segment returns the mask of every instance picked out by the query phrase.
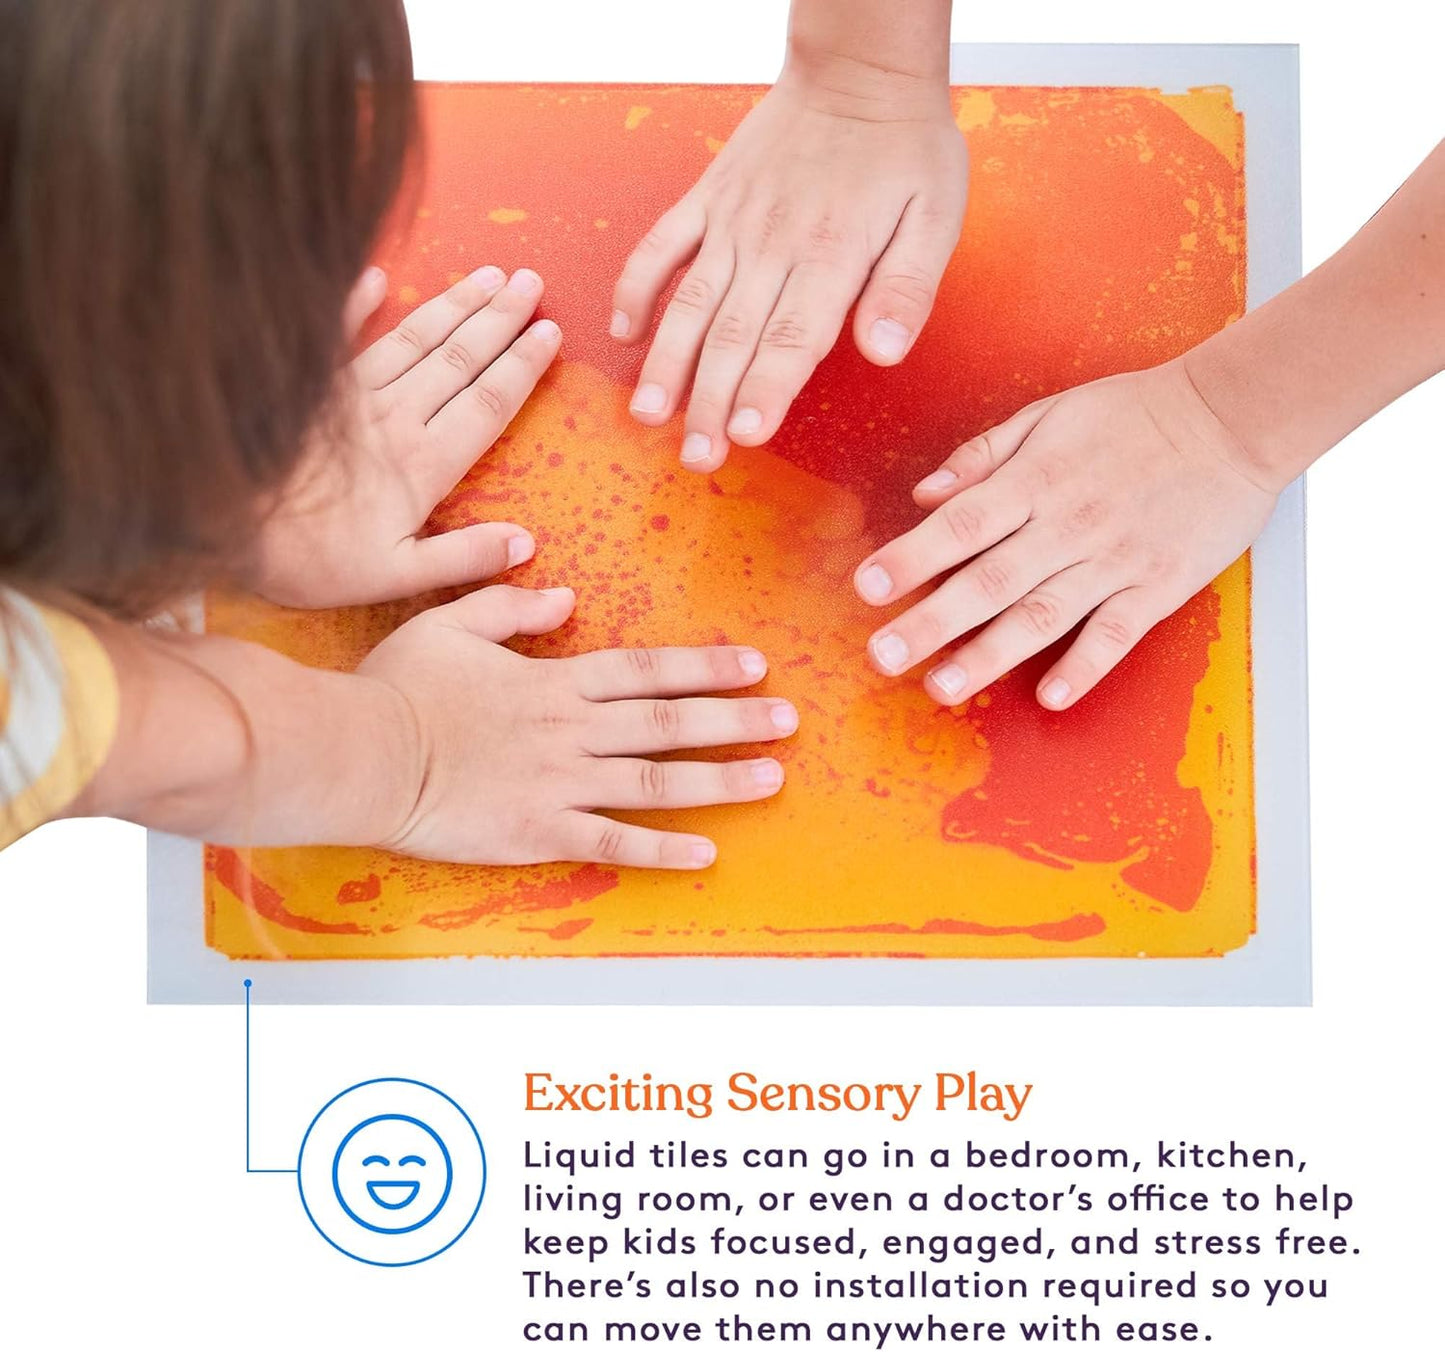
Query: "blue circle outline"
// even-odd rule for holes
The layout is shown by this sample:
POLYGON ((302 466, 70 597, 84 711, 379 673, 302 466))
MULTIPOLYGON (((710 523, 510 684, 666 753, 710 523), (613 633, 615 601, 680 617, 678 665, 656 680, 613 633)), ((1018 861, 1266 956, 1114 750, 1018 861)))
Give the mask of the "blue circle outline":
POLYGON ((359 1225, 378 1234, 395 1235, 411 1233, 427 1224, 441 1212, 450 1196, 454 1174, 450 1153, 440 1135, 426 1123, 407 1114, 393 1113, 376 1114, 353 1127, 340 1142, 333 1157, 331 1176, 333 1192, 346 1214, 359 1225), (418 1127, 431 1137, 441 1150, 446 1169, 446 1182, 440 1199, 425 1217, 407 1226, 390 1229, 372 1224, 363 1219, 353 1211, 342 1191, 339 1179, 339 1168, 341 1156, 346 1146, 357 1133, 378 1121, 403 1121, 418 1127))
POLYGON ((297 1154, 297 1171, 298 1193, 307 1218, 317 1232, 328 1244, 347 1257, 377 1267, 396 1268, 413 1266, 439 1256, 461 1239, 476 1219, 486 1192, 488 1169, 485 1148, 474 1123, 461 1105, 444 1092, 429 1083, 406 1077, 375 1077, 352 1085, 334 1095, 316 1114, 307 1128, 297 1154), (449 1103, 460 1115, 472 1133, 480 1153, 482 1164, 481 1188, 475 1208, 455 1237, 441 1248, 421 1257, 400 1262, 384 1262, 352 1253, 330 1237, 317 1222, 306 1201, 302 1177, 302 1163, 306 1144, 316 1124, 329 1108, 346 1094, 374 1084, 407 1084, 430 1091, 449 1103))

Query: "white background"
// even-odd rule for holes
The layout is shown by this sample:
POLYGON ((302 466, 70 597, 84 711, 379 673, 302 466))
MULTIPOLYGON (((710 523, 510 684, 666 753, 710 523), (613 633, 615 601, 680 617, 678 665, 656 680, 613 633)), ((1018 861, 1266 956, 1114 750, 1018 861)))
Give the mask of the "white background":
MULTIPOLYGON (((381 1273, 343 1260, 308 1228, 289 1177, 242 1173, 241 1010, 145 1005, 143 833, 113 822, 51 825, 0 856, 0 1161, 0 1338, 26 1348, 91 1346, 125 1329, 150 1348, 518 1346, 517 1155, 524 1126, 562 1141, 666 1131, 671 1122, 526 1123, 519 1110, 524 1069, 604 1079, 609 1070, 708 1080, 744 1068, 782 1079, 911 1079, 959 1066, 1038 1085, 1023 1121, 984 1129, 990 1138, 1106 1142, 1180 1138, 1298 1145, 1315 1171, 1358 1195, 1351 1235, 1365 1254, 1331 1275, 1332 1299, 1269 1316, 1209 1313, 1217 1347, 1423 1347, 1436 1309, 1438 1227, 1445 1220, 1436 1087, 1442 942, 1439 610, 1445 383, 1436 379, 1361 430, 1310 475, 1310 618, 1316 1007, 1294 1011, 762 1010, 266 1009, 258 987, 255 1162, 286 1166, 313 1111, 348 1082, 396 1072, 435 1081, 471 1109, 489 1149, 493 1186, 474 1231, 444 1258, 415 1270, 381 1273)), ((1296 42, 1302 45, 1305 262, 1318 263, 1381 203, 1445 132, 1438 80, 1443 23, 1424 4, 1379 0, 1364 9, 1251 0, 1166 8, 1153 0, 1049 0, 984 8, 959 0, 955 41, 1296 42)), ((426 78, 768 80, 776 71, 784 23, 784 0, 681 4, 676 0, 559 0, 521 5, 412 0, 418 74, 426 78)), ((783 1141, 886 1137, 921 1147, 983 1134, 970 1120, 927 1117, 904 1128, 722 1118, 674 1132, 706 1145, 762 1133, 783 1141)))

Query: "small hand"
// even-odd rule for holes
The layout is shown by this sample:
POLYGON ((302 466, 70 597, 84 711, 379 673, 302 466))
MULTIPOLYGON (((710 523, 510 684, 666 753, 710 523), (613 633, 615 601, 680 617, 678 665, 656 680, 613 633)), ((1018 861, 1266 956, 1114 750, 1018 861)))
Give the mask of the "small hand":
POLYGON ((931 579, 945 575, 942 585, 869 639, 871 661, 884 674, 898 675, 976 630, 926 675, 925 687, 937 702, 955 706, 1085 621, 1071 644, 1039 681, 1036 697, 1049 709, 1065 709, 1094 687, 1148 631, 1231 564, 1263 530, 1282 485, 1273 485, 1200 397, 1180 360, 1150 370, 1107 378, 1038 402, 958 449, 913 491, 919 506, 936 509, 922 523, 863 561, 854 577, 859 595, 876 606, 896 601, 931 579))
MULTIPOLYGON (((342 374, 334 410, 317 431, 299 469, 261 528, 255 590, 273 601, 300 608, 371 603, 484 580, 531 557, 535 542, 519 525, 489 522, 431 536, 421 533, 430 513, 504 430, 557 354, 561 334, 549 319, 528 325, 542 293, 542 281, 535 273, 521 269, 509 279, 495 266, 477 270, 419 308, 355 359, 342 374)), ((384 299, 387 278, 377 269, 368 269, 353 292, 346 323, 354 332, 384 299)))
POLYGON ((767 670, 763 655, 749 648, 729 647, 602 651, 565 659, 530 659, 499 645, 517 634, 541 634, 556 628, 570 615, 576 598, 566 588, 537 592, 495 585, 419 615, 378 645, 357 670, 392 689, 414 727, 419 750, 415 778, 394 832, 376 844, 408 854, 457 862, 512 864, 572 860, 650 868, 695 869, 711 865, 717 850, 705 837, 659 831, 597 815, 598 811, 695 807, 770 798, 782 786, 783 768, 772 758, 727 762, 647 759, 655 754, 777 739, 794 732, 799 718, 784 699, 698 697, 754 685, 767 670))
POLYGON ((925 322, 963 221, 968 158, 943 85, 896 98, 851 101, 826 83, 786 72, 743 122, 693 189, 660 219, 631 255, 615 288, 612 336, 634 342, 647 335, 658 298, 679 268, 692 262, 656 330, 630 409, 646 425, 662 425, 686 401, 681 460, 686 468, 709 472, 722 464, 732 442, 753 447, 770 439, 818 363, 831 350, 855 301, 854 338, 863 356, 883 367, 901 362, 925 322))

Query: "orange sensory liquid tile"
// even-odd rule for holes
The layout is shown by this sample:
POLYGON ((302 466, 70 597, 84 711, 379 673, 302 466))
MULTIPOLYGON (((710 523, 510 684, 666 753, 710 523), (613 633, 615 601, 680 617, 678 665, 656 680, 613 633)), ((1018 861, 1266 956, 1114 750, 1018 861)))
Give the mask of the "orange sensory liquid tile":
MULTIPOLYGON (((849 576, 867 551, 919 519, 908 490, 956 444, 1048 392, 1176 356, 1244 311, 1244 131, 1227 90, 957 89, 954 107, 972 153, 969 216, 928 329, 903 367, 879 372, 843 343, 818 371, 768 449, 740 451, 710 480, 676 468, 679 428, 643 429, 625 411, 643 354, 607 338, 612 283, 633 242, 695 179, 762 91, 738 87, 426 86, 426 160, 404 223, 381 252, 393 289, 380 328, 479 264, 534 267, 548 282, 543 311, 563 327, 563 354, 534 399, 436 515, 437 526, 508 518, 535 532, 538 557, 508 580, 578 590, 578 614, 558 633, 516 645, 539 656, 644 644, 743 642, 762 648, 772 665, 761 692, 793 699, 804 719, 798 735, 775 748, 788 782, 773 802, 649 817, 717 840, 720 862, 702 874, 645 873, 583 865, 506 868, 439 866, 362 849, 207 850, 207 937, 233 958, 630 955, 987 957, 1212 955, 1240 946, 1254 930, 1249 561, 1243 560, 1148 637, 1098 692, 1064 715, 1043 712, 1032 695, 1045 655, 956 711, 936 707, 913 681, 875 676, 862 652, 880 617, 854 597, 849 576)), ((210 597, 207 623, 320 665, 350 666, 420 603, 307 615, 236 597, 210 597)))

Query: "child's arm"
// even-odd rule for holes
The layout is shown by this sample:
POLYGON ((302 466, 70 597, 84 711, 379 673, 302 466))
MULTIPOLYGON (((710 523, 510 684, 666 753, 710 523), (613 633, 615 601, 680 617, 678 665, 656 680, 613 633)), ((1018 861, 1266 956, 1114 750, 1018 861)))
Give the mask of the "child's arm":
POLYGON ((1262 480, 1281 489, 1356 427, 1416 385, 1445 368, 1445 145, 1444 141, 1346 246, 1278 297, 1185 355, 1182 360, 1201 396, 1242 443, 1262 480))
POLYGON ((614 292, 613 336, 631 343, 648 337, 657 300, 680 267, 689 268, 656 330, 631 404, 634 417, 659 426, 686 404, 682 464, 709 472, 723 463, 731 441, 754 447, 771 438, 813 369, 832 348, 855 301, 853 337, 863 356, 883 367, 902 361, 926 320, 962 223, 967 179, 966 149, 952 114, 948 82, 950 0, 792 0, 786 63, 774 87, 746 118, 695 186, 659 220, 630 256, 614 292))
POLYGON ((1049 708, 1065 708, 1094 686, 1149 630, 1232 562, 1258 536, 1282 488, 1347 433, 1412 386, 1445 368, 1445 146, 1442 142, 1404 186, 1340 252, 1286 292, 1176 360, 1151 370, 1102 380, 1038 402, 961 447, 915 489, 915 500, 933 515, 861 563, 854 581, 865 601, 888 605, 934 577, 952 573, 937 590, 874 635, 869 646, 875 665, 893 675, 929 660, 926 687, 942 703, 957 704, 1086 620, 1072 644, 1041 678, 1037 697, 1049 708), (979 626, 981 630, 937 663, 930 659, 979 626))
POLYGON ((159 635, 117 625, 100 628, 122 691, 119 729, 107 762, 69 813, 115 815, 181 834, 243 844, 367 844, 446 861, 516 864, 568 858, 644 867, 697 868, 710 864, 716 851, 705 837, 658 831, 594 815, 594 810, 693 807, 766 798, 781 786, 782 766, 770 759, 724 762, 644 759, 659 752, 778 739, 796 728, 797 714, 783 699, 680 698, 747 687, 764 675, 762 655, 744 648, 613 651, 556 660, 529 659, 499 645, 517 633, 543 633, 563 623, 575 603, 570 591, 533 592, 495 586, 419 615, 380 644, 352 675, 309 669, 252 644, 211 636, 159 635))

